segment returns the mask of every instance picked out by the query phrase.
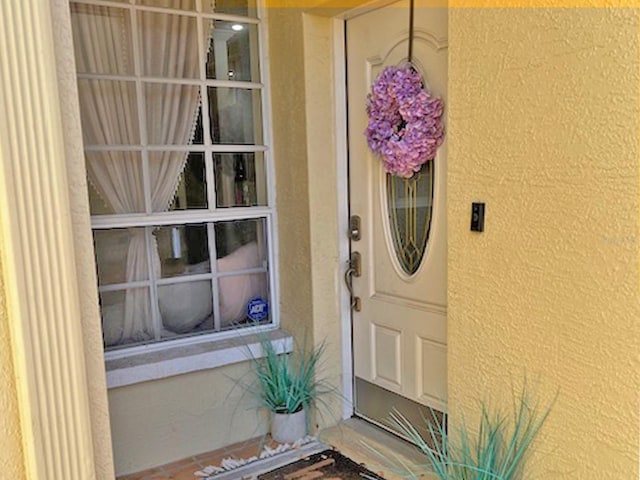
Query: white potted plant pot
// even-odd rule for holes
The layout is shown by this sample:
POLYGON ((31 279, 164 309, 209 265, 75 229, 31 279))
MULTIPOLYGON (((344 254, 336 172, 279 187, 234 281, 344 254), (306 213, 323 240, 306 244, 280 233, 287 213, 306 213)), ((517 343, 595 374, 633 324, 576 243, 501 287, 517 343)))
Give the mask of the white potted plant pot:
POLYGON ((280 443, 288 443, 290 444, 306 436, 307 432, 307 426, 306 409, 303 409, 295 413, 272 413, 271 430, 272 439, 280 443))

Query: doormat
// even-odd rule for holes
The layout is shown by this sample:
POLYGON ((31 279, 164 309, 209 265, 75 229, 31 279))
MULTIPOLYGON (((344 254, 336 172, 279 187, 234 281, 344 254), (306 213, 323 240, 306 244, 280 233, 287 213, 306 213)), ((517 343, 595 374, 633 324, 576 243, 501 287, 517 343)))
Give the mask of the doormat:
POLYGON ((384 480, 384 478, 368 470, 361 465, 346 457, 340 453, 334 450, 328 449, 266 473, 258 475, 257 480, 362 480, 366 479, 373 480, 384 480))

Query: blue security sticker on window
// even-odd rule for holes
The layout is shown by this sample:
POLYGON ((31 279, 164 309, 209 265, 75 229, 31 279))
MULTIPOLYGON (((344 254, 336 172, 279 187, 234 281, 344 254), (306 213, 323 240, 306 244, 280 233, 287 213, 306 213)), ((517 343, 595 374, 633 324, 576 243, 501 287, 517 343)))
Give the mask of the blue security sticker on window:
POLYGON ((268 317, 269 310, 267 301, 263 298, 259 297, 255 297, 248 302, 247 307, 247 315, 251 320, 256 321, 262 321, 268 317))

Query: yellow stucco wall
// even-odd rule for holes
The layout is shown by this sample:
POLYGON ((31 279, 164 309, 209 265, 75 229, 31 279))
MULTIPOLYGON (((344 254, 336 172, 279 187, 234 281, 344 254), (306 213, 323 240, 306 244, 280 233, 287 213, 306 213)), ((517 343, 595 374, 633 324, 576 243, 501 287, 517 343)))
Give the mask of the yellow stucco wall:
MULTIPOLYGON (((268 9, 270 62, 274 144, 273 151, 276 169, 277 201, 279 224, 281 321, 284 328, 294 333, 298 341, 325 342, 326 348, 320 376, 340 390, 342 379, 342 365, 339 304, 338 299, 341 264, 338 257, 337 184, 334 139, 334 105, 331 101, 333 76, 331 22, 329 18, 306 14, 304 9, 296 8, 299 2, 293 1, 268 9)), ((320 428, 334 424, 342 418, 342 400, 339 395, 324 397, 324 402, 311 424, 320 428)))
MULTIPOLYGON (((326 101, 334 95, 334 68, 332 24, 332 18, 315 15, 312 11, 303 15, 303 30, 305 85, 305 115, 308 128, 306 133, 307 151, 307 165, 309 180, 309 227, 311 242, 311 262, 313 330, 315 342, 324 341, 326 348, 320 375, 341 393, 343 386, 343 345, 340 288, 346 264, 341 257, 338 240, 347 236, 347 206, 343 196, 339 198, 339 188, 345 193, 347 184, 346 171, 338 171, 338 163, 335 159, 337 137, 341 135, 346 139, 345 132, 335 132, 336 110, 335 102, 326 101)), ((324 398, 316 416, 316 425, 321 428, 333 425, 343 418, 343 396, 331 395, 324 398)))
POLYGON ((302 30, 302 11, 296 8, 268 8, 268 20, 272 116, 273 146, 272 150, 276 171, 278 225, 281 323, 283 327, 303 338, 305 331, 312 338, 311 286, 309 214, 309 181, 307 167, 304 72, 302 30))
POLYGON ((536 478, 618 480, 638 478, 639 295, 638 274, 638 11, 617 9, 452 9, 449 18, 449 191, 448 325, 449 407, 456 425, 462 414, 473 419, 477 400, 509 398, 512 383, 518 384, 526 373, 530 385, 543 400, 558 395, 535 461, 536 478), (486 232, 480 234, 468 232, 471 201, 487 202, 486 232))
POLYGON ((11 351, 11 345, 9 321, 6 305, 4 286, 4 278, 2 274, 2 265, 0 262, 0 386, 0 429, 2 433, 0 438, 0 476, 17 480, 26 479, 26 475, 22 447, 22 434, 21 436, 16 386, 11 351))
MULTIPOLYGON (((511 388, 526 376, 530 386, 543 401, 558 395, 534 464, 542 478, 638 478, 638 312, 638 28, 636 10, 452 9, 449 22, 449 217, 449 408, 455 424, 464 415, 472 420, 479 399, 497 400, 510 397, 511 388), (483 235, 468 232, 470 202, 487 201, 487 230, 483 235)), ((335 261, 337 228, 330 217, 336 172, 329 158, 332 144, 329 101, 334 93, 330 84, 330 22, 314 15, 335 16, 335 9, 313 10, 311 6, 334 7, 335 2, 296 3, 307 11, 300 37, 300 8, 271 9, 271 63, 274 92, 274 124, 280 216, 284 312, 305 312, 309 294, 313 302, 315 339, 332 330, 335 337, 336 272, 327 266, 335 261), (311 252, 292 260, 291 247, 301 249, 308 239, 290 237, 293 232, 306 234, 307 220, 311 234, 311 252), (311 285, 292 283, 309 257, 311 261, 311 285), (306 152, 308 179, 300 166, 306 152), (306 108, 306 130, 300 113, 306 108)), ((274 7, 291 7, 291 2, 273 1, 274 7)))
POLYGON ((255 407, 255 401, 239 387, 234 379, 246 378, 248 363, 239 364, 217 369, 192 373, 109 390, 114 454, 117 474, 131 473, 220 448, 238 442, 263 435, 267 426, 267 420, 255 407))

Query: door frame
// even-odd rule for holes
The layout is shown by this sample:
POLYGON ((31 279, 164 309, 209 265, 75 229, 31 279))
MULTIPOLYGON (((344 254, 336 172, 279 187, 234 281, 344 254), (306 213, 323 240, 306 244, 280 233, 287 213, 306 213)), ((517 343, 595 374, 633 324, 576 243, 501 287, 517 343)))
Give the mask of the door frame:
MULTIPOLYGON (((335 135, 335 153, 337 177, 338 233, 337 241, 340 263, 339 273, 342 275, 350 256, 350 242, 348 238, 348 227, 350 211, 349 204, 348 149, 346 71, 346 22, 353 14, 354 10, 350 10, 344 14, 332 19, 334 84, 335 117, 334 121, 335 135)), ((340 324, 342 343, 342 367, 343 419, 349 419, 355 412, 355 402, 353 358, 353 348, 351 300, 349 292, 344 281, 341 281, 339 290, 340 310, 340 324)))
MULTIPOLYGON (((340 275, 344 274, 350 253, 350 242, 348 238, 349 210, 349 172, 347 116, 347 92, 346 55, 347 51, 346 38, 346 22, 350 19, 368 12, 397 2, 399 0, 373 0, 362 5, 348 10, 332 18, 332 51, 334 102, 334 112, 335 152, 337 179, 338 229, 338 237, 337 241, 340 261, 340 275)), ((355 402, 353 356, 352 313, 350 303, 350 296, 344 281, 340 281, 339 295, 340 307, 340 323, 342 343, 341 347, 342 355, 342 386, 343 400, 342 419, 349 419, 355 412, 355 402)))

